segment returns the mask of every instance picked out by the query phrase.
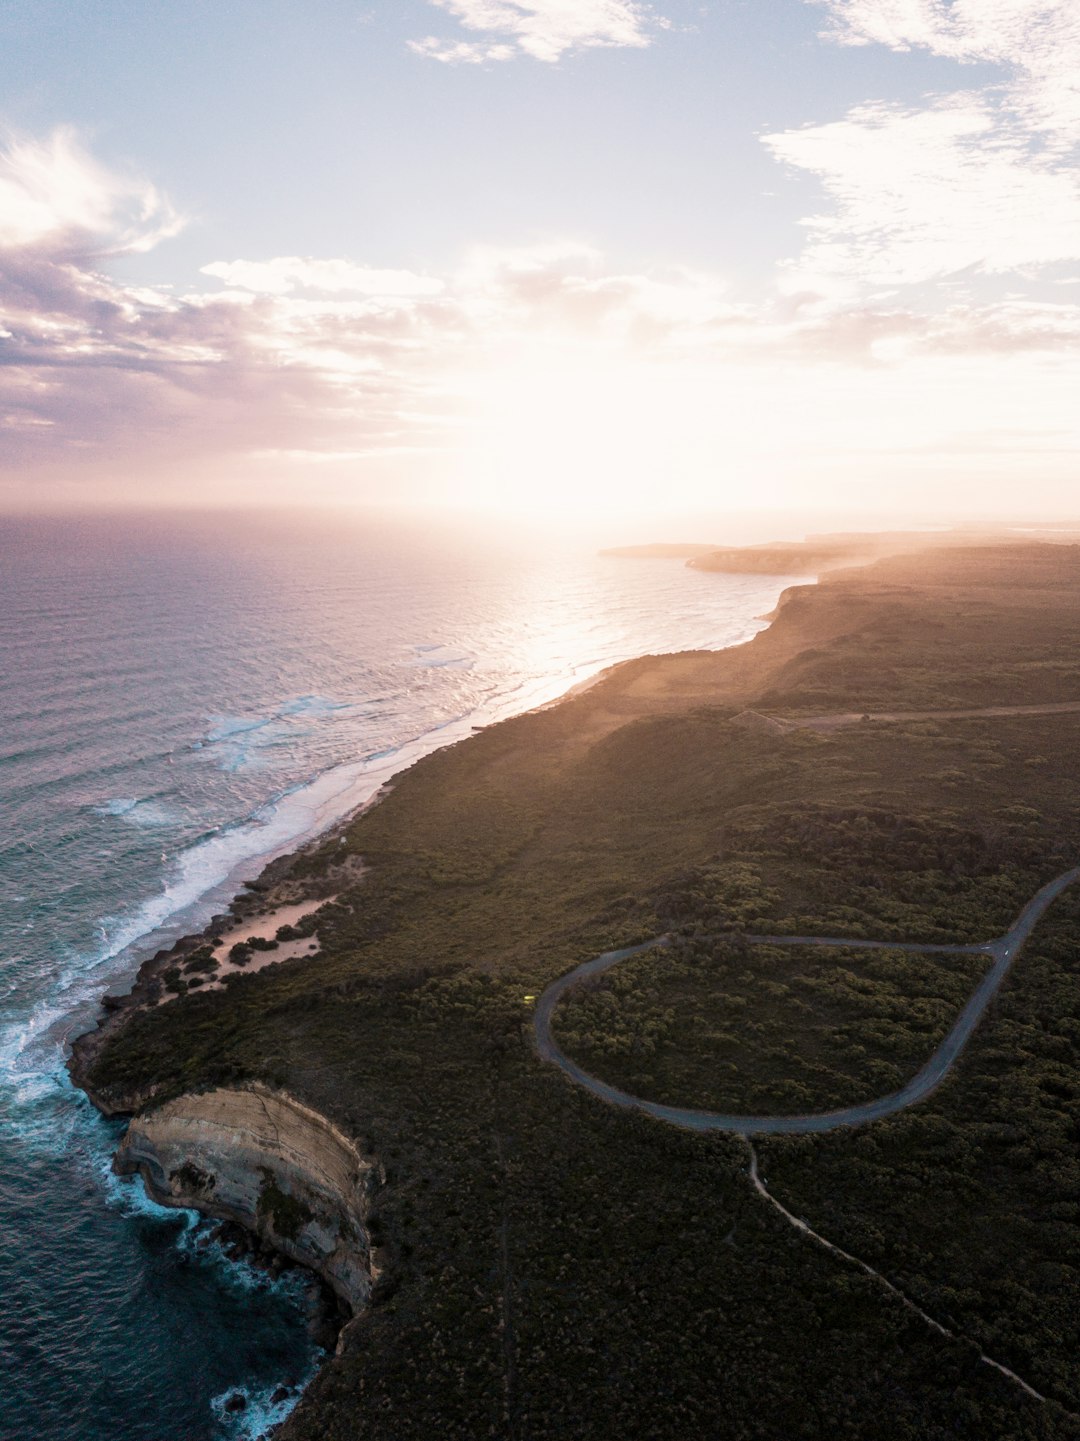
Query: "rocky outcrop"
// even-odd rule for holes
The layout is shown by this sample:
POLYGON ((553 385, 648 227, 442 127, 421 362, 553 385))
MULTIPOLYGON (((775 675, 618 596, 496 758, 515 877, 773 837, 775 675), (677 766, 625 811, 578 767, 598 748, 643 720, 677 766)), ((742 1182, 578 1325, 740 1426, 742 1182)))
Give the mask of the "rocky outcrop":
POLYGON ((152 1198, 165 1205, 194 1208, 209 1215, 239 1222, 286 1256, 318 1272, 355 1312, 368 1302, 374 1272, 365 1224, 369 1188, 376 1163, 363 1157, 353 1143, 324 1117, 286 1094, 255 1085, 238 1089, 220 1089, 183 1096, 132 1119, 113 1164, 120 1174, 140 1173, 152 1198))
MULTIPOLYGON (((128 993, 103 997, 102 1013, 94 1027, 72 1040, 68 1069, 74 1083, 85 1091, 95 1106, 106 1116, 126 1115, 152 1104, 156 1088, 153 1084, 133 1089, 97 1086, 92 1079, 97 1060, 131 1020, 186 990, 215 989, 238 969, 217 962, 208 972, 204 964, 208 948, 213 951, 221 937, 241 926, 258 932, 260 922, 279 909, 304 903, 317 918, 322 907, 362 882, 365 868, 361 858, 351 854, 336 856, 336 844, 346 835, 351 815, 292 854, 276 858, 264 867, 257 879, 246 881, 225 912, 215 915, 200 932, 184 936, 143 961, 128 993), (318 865, 308 865, 313 857, 318 857, 318 865), (176 980, 184 980, 183 988, 177 989, 176 980)), ((287 949, 273 955, 273 962, 301 964, 310 958, 309 950, 301 954, 287 949)), ((310 931, 317 941, 318 920, 310 931)))

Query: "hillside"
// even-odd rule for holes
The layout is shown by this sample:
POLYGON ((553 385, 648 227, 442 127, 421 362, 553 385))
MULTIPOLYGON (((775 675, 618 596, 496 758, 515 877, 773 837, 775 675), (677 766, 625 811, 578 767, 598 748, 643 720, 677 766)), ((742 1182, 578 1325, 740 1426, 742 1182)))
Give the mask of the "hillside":
MULTIPOLYGON (((269 878, 330 893, 328 870, 346 879, 319 914, 320 954, 230 978, 224 987, 135 1013, 81 1060, 83 1078, 110 1108, 143 1110, 192 1090, 262 1083, 299 1097, 379 1164, 365 1224, 383 1265, 374 1292, 284 1432, 290 1438, 528 1438, 534 1441, 684 1441, 688 1438, 1075 1438, 1080 1386, 1075 1318, 1080 1312, 1080 1005, 1077 898, 1065 898, 1044 925, 951 1079, 919 1108, 863 1131, 768 1142, 763 1155, 770 1186, 845 1248, 866 1256, 966 1340, 943 1339, 861 1273, 801 1239, 753 1193, 739 1140, 682 1133, 603 1106, 537 1060, 529 1038, 530 997, 584 958, 677 927, 689 932, 789 926, 810 934, 927 934, 974 941, 999 933, 1031 889, 1080 856, 1080 714, 872 723, 823 732, 742 724, 745 711, 789 719, 818 713, 956 709, 1080 700, 1080 549, 1032 545, 925 551, 787 592, 771 628, 736 651, 638 659, 561 705, 489 729, 414 766, 379 805, 269 878), (1043 1403, 977 1361, 983 1346, 1052 1400, 1043 1403), (363 857, 362 878, 340 863, 363 857)), ((717 986, 643 967, 605 1022, 592 1011, 575 1019, 581 1046, 617 1041, 610 1064, 663 1094, 711 1095, 710 1034, 754 1100, 780 1103, 799 1086, 843 1096, 909 1065, 960 995, 967 973, 846 960, 844 986, 803 1025, 800 987, 828 984, 835 956, 756 976, 710 953, 717 986), (927 1016, 896 1039, 876 1031, 927 1001, 927 1016)))

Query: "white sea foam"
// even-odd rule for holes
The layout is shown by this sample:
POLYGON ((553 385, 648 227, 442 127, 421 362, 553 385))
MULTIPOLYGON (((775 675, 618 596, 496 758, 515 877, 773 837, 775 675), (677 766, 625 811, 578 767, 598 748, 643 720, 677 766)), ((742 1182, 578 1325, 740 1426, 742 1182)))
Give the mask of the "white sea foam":
POLYGON ((273 720, 272 715, 262 717, 211 717, 210 727, 199 745, 212 744, 231 739, 236 736, 259 730, 273 720))
POLYGON ((91 807, 95 814, 106 816, 122 816, 129 813, 139 804, 138 797, 119 797, 91 807))
POLYGON ((96 815, 121 818, 127 822, 138 826, 155 827, 176 825, 182 818, 178 811, 155 797, 140 798, 130 797, 121 797, 90 807, 96 815))
POLYGON ((189 1245, 194 1241, 196 1230, 202 1218, 196 1210, 162 1206, 153 1200, 138 1177, 119 1177, 111 1169, 112 1145, 102 1157, 98 1170, 98 1180, 107 1204, 125 1216, 149 1218, 155 1221, 181 1222, 184 1230, 177 1239, 177 1245, 189 1245))
MULTIPOLYGON (((467 737, 476 728, 554 701, 570 687, 580 685, 613 663, 609 656, 559 668, 557 672, 491 691, 490 699, 474 710, 446 720, 404 743, 330 769, 263 805, 241 823, 225 827, 183 851, 165 867, 161 890, 124 915, 105 918, 102 924, 103 943, 95 955, 75 957, 57 978, 47 1001, 39 1002, 30 1018, 13 1033, 0 1030, 0 1067, 33 1071, 25 1059, 43 1037, 107 988, 131 974, 141 954, 198 926, 270 860, 315 837, 370 800, 394 776, 434 750, 467 737)), ((275 716, 218 718, 206 741, 225 742, 263 730, 274 723, 275 716)), ((106 803, 102 810, 129 818, 147 803, 128 796, 106 803)), ((733 645, 761 630, 760 622, 743 617, 725 639, 733 645)), ((297 712, 338 704, 322 696, 305 696, 283 703, 297 712)), ((451 655, 448 646, 415 646, 418 653, 451 655)))
MULTIPOLYGON (((86 1204, 115 1219, 101 1229, 102 1264, 119 1226, 156 1220, 233 1286, 268 1285, 263 1275, 227 1262, 183 1215, 150 1202, 141 1185, 116 1179, 108 1166, 118 1129, 97 1116, 63 1071, 63 1041, 94 1018, 102 991, 126 983, 144 955, 199 926, 272 857, 294 849, 368 800, 403 767, 482 726, 546 703, 605 667, 642 649, 733 644, 761 627, 745 619, 775 603, 764 585, 657 568, 643 589, 638 571, 614 563, 582 569, 568 584, 542 566, 524 596, 517 571, 489 605, 448 587, 433 604, 426 569, 391 605, 374 582, 364 608, 329 584, 320 592, 331 620, 307 671, 305 693, 277 698, 273 665, 280 639, 289 644, 289 606, 275 577, 272 608, 257 585, 229 597, 214 643, 187 642, 182 597, 167 597, 167 625, 140 630, 141 614, 132 609, 125 631, 124 651, 143 649, 141 681, 110 663, 118 657, 96 643, 61 745, 22 761, 27 799, 3 861, 13 884, 36 908, 30 917, 7 906, 6 968, 23 989, 5 995, 0 1050, 4 1129, 15 1170, 23 1158, 77 1167, 99 1199, 86 1204), (204 834, 166 855, 155 829, 173 821, 204 834), (436 614, 446 626, 445 639, 412 645, 436 614), (233 636, 254 637, 260 649, 233 648, 233 636), (97 942, 88 940, 102 911, 97 942), (137 885, 143 896, 123 905, 137 885)), ((292 1407, 270 1408, 272 1387, 249 1390, 246 1411, 220 1420, 222 1437, 257 1437, 292 1407)), ((153 1376, 153 1352, 175 1340, 158 1334, 145 1338, 148 1375, 153 1376)), ((44 1275, 39 1300, 45 1317, 54 1303, 44 1275)), ((41 698, 47 704, 55 676, 43 669, 41 698)))
POLYGON ((325 1353, 317 1352, 313 1363, 300 1380, 299 1385, 290 1388, 291 1395, 275 1404, 271 1399, 280 1385, 257 1387, 233 1387, 214 1397, 210 1404, 221 1435, 229 1441, 256 1441, 284 1422, 296 1407, 303 1393, 325 1359, 325 1353), (245 1397, 246 1405, 244 1411, 231 1413, 226 1410, 226 1405, 238 1392, 245 1397))
POLYGON ((320 695, 305 695, 286 702, 279 709, 278 716, 296 716, 300 715, 315 716, 335 715, 356 708, 353 702, 337 700, 320 695))
POLYGON ((278 762, 261 754, 282 747, 297 748, 317 733, 312 727, 322 723, 338 723, 350 717, 362 717, 370 713, 369 706, 320 695, 303 695, 286 700, 272 712, 259 716, 214 717, 202 739, 194 744, 193 749, 213 749, 219 768, 228 774, 250 769, 271 770, 278 762))
POLYGON ((0 1074, 7 1074, 24 1095, 49 1085, 60 1061, 54 1042, 58 1027, 69 1027, 73 1015, 84 1013, 102 991, 130 976, 141 955, 200 925, 267 862, 314 837, 371 799, 394 774, 437 748, 470 734, 473 716, 464 716, 434 728, 403 746, 329 770, 263 806, 243 822, 210 835, 179 854, 166 868, 161 890, 127 914, 103 919, 101 945, 95 954, 74 956, 55 978, 48 997, 38 1000, 29 1017, 0 1028, 0 1074))

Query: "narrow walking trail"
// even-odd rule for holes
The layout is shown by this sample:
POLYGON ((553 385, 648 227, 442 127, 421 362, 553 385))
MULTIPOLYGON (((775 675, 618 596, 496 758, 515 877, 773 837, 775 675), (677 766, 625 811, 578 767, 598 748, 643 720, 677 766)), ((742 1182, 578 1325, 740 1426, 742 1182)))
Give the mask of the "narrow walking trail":
MULTIPOLYGON (((756 1193, 797 1231, 845 1263, 858 1267, 942 1337, 959 1341, 967 1339, 943 1325, 873 1267, 822 1236, 784 1206, 768 1189, 760 1173, 753 1135, 820 1133, 866 1124, 904 1110, 927 1097, 950 1073, 1028 939, 1052 904, 1080 878, 1080 866, 1063 873, 1038 891, 1005 935, 981 944, 945 945, 824 937, 757 935, 739 938, 752 945, 813 946, 858 950, 889 949, 915 954, 985 954, 989 964, 949 1032, 913 1079, 898 1091, 840 1110, 787 1116, 739 1115, 665 1105, 630 1094, 589 1074, 561 1050, 551 1033, 556 1005, 571 989, 637 955, 676 944, 669 935, 595 957, 550 984, 540 996, 534 1011, 534 1039, 541 1059, 556 1065, 576 1084, 619 1108, 636 1110, 662 1122, 690 1131, 735 1133, 745 1140, 750 1153, 749 1178, 756 1193)), ((968 710, 879 713, 848 713, 793 720, 762 717, 782 730, 809 729, 825 732, 864 722, 982 718, 1080 713, 1080 701, 1034 706, 1000 706, 968 710)), ((980 1351, 979 1362, 997 1371, 1033 1400, 1058 1406, 1075 1422, 1079 1417, 1041 1393, 1010 1368, 980 1351)))
MULTIPOLYGON (((967 1339, 940 1323, 873 1267, 819 1234, 772 1195, 761 1176, 753 1135, 817 1133, 864 1124, 906 1109, 926 1097, 948 1075, 1032 932, 1055 900, 1080 879, 1080 868, 1074 868, 1045 885, 1031 900, 1005 935, 984 944, 941 946, 817 937, 755 936, 743 938, 751 944, 843 947, 853 949, 893 949, 912 953, 985 954, 990 963, 947 1036, 913 1079, 901 1090, 855 1106, 829 1112, 789 1116, 742 1116, 668 1106, 636 1097, 590 1075, 563 1053, 550 1033, 555 1007, 567 992, 586 979, 597 976, 635 955, 674 944, 668 936, 596 957, 552 983, 539 998, 534 1015, 534 1034, 540 1058, 558 1065, 572 1081, 614 1105, 643 1112, 657 1120, 692 1131, 737 1133, 745 1140, 750 1152, 749 1178, 757 1194, 801 1234, 845 1262, 861 1269, 941 1336, 957 1341, 967 1339)), ((995 1370, 1036 1401, 1061 1406, 1041 1393, 1010 1368, 980 1351, 979 1362, 995 1370)), ((1065 1407, 1060 1408, 1074 1421, 1080 1419, 1065 1407)))
POLYGON ((995 706, 970 709, 893 712, 850 712, 793 719, 774 717, 766 717, 782 730, 805 729, 827 732, 864 722, 895 722, 960 719, 987 719, 1009 717, 1030 717, 1080 713, 1080 700, 1033 705, 995 706))
MULTIPOLYGON (((940 1323, 881 1273, 864 1261, 841 1248, 812 1229, 806 1222, 789 1211, 767 1188, 760 1175, 758 1157, 752 1142, 747 1138, 750 1155, 749 1176, 755 1191, 794 1228, 832 1254, 862 1270, 895 1297, 909 1310, 935 1331, 947 1339, 962 1341, 968 1339, 940 1323)), ((1014 1371, 984 1353, 980 1353, 979 1361, 998 1372, 1018 1386, 1034 1400, 1045 1403, 1051 1399, 1039 1392, 1014 1371)))

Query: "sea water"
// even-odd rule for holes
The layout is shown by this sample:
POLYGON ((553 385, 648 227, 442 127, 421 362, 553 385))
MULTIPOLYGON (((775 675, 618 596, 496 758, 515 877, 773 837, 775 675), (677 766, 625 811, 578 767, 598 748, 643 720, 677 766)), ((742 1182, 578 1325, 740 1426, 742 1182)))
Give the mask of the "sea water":
POLYGON ((302 1272, 276 1280, 224 1256, 196 1215, 160 1209, 108 1166, 123 1124, 102 1119, 65 1075, 66 1044, 94 1022, 102 992, 126 989, 142 958, 205 921, 259 867, 344 816, 405 764, 476 727, 546 702, 612 663, 641 653, 728 646, 751 637, 786 581, 701 573, 676 560, 629 561, 599 556, 585 544, 375 519, 220 516, 0 520, 0 1437, 21 1441, 186 1441, 259 1436, 284 1416, 321 1358, 309 1335, 314 1289, 302 1272), (224 1408, 240 1392, 243 1412, 224 1408))

